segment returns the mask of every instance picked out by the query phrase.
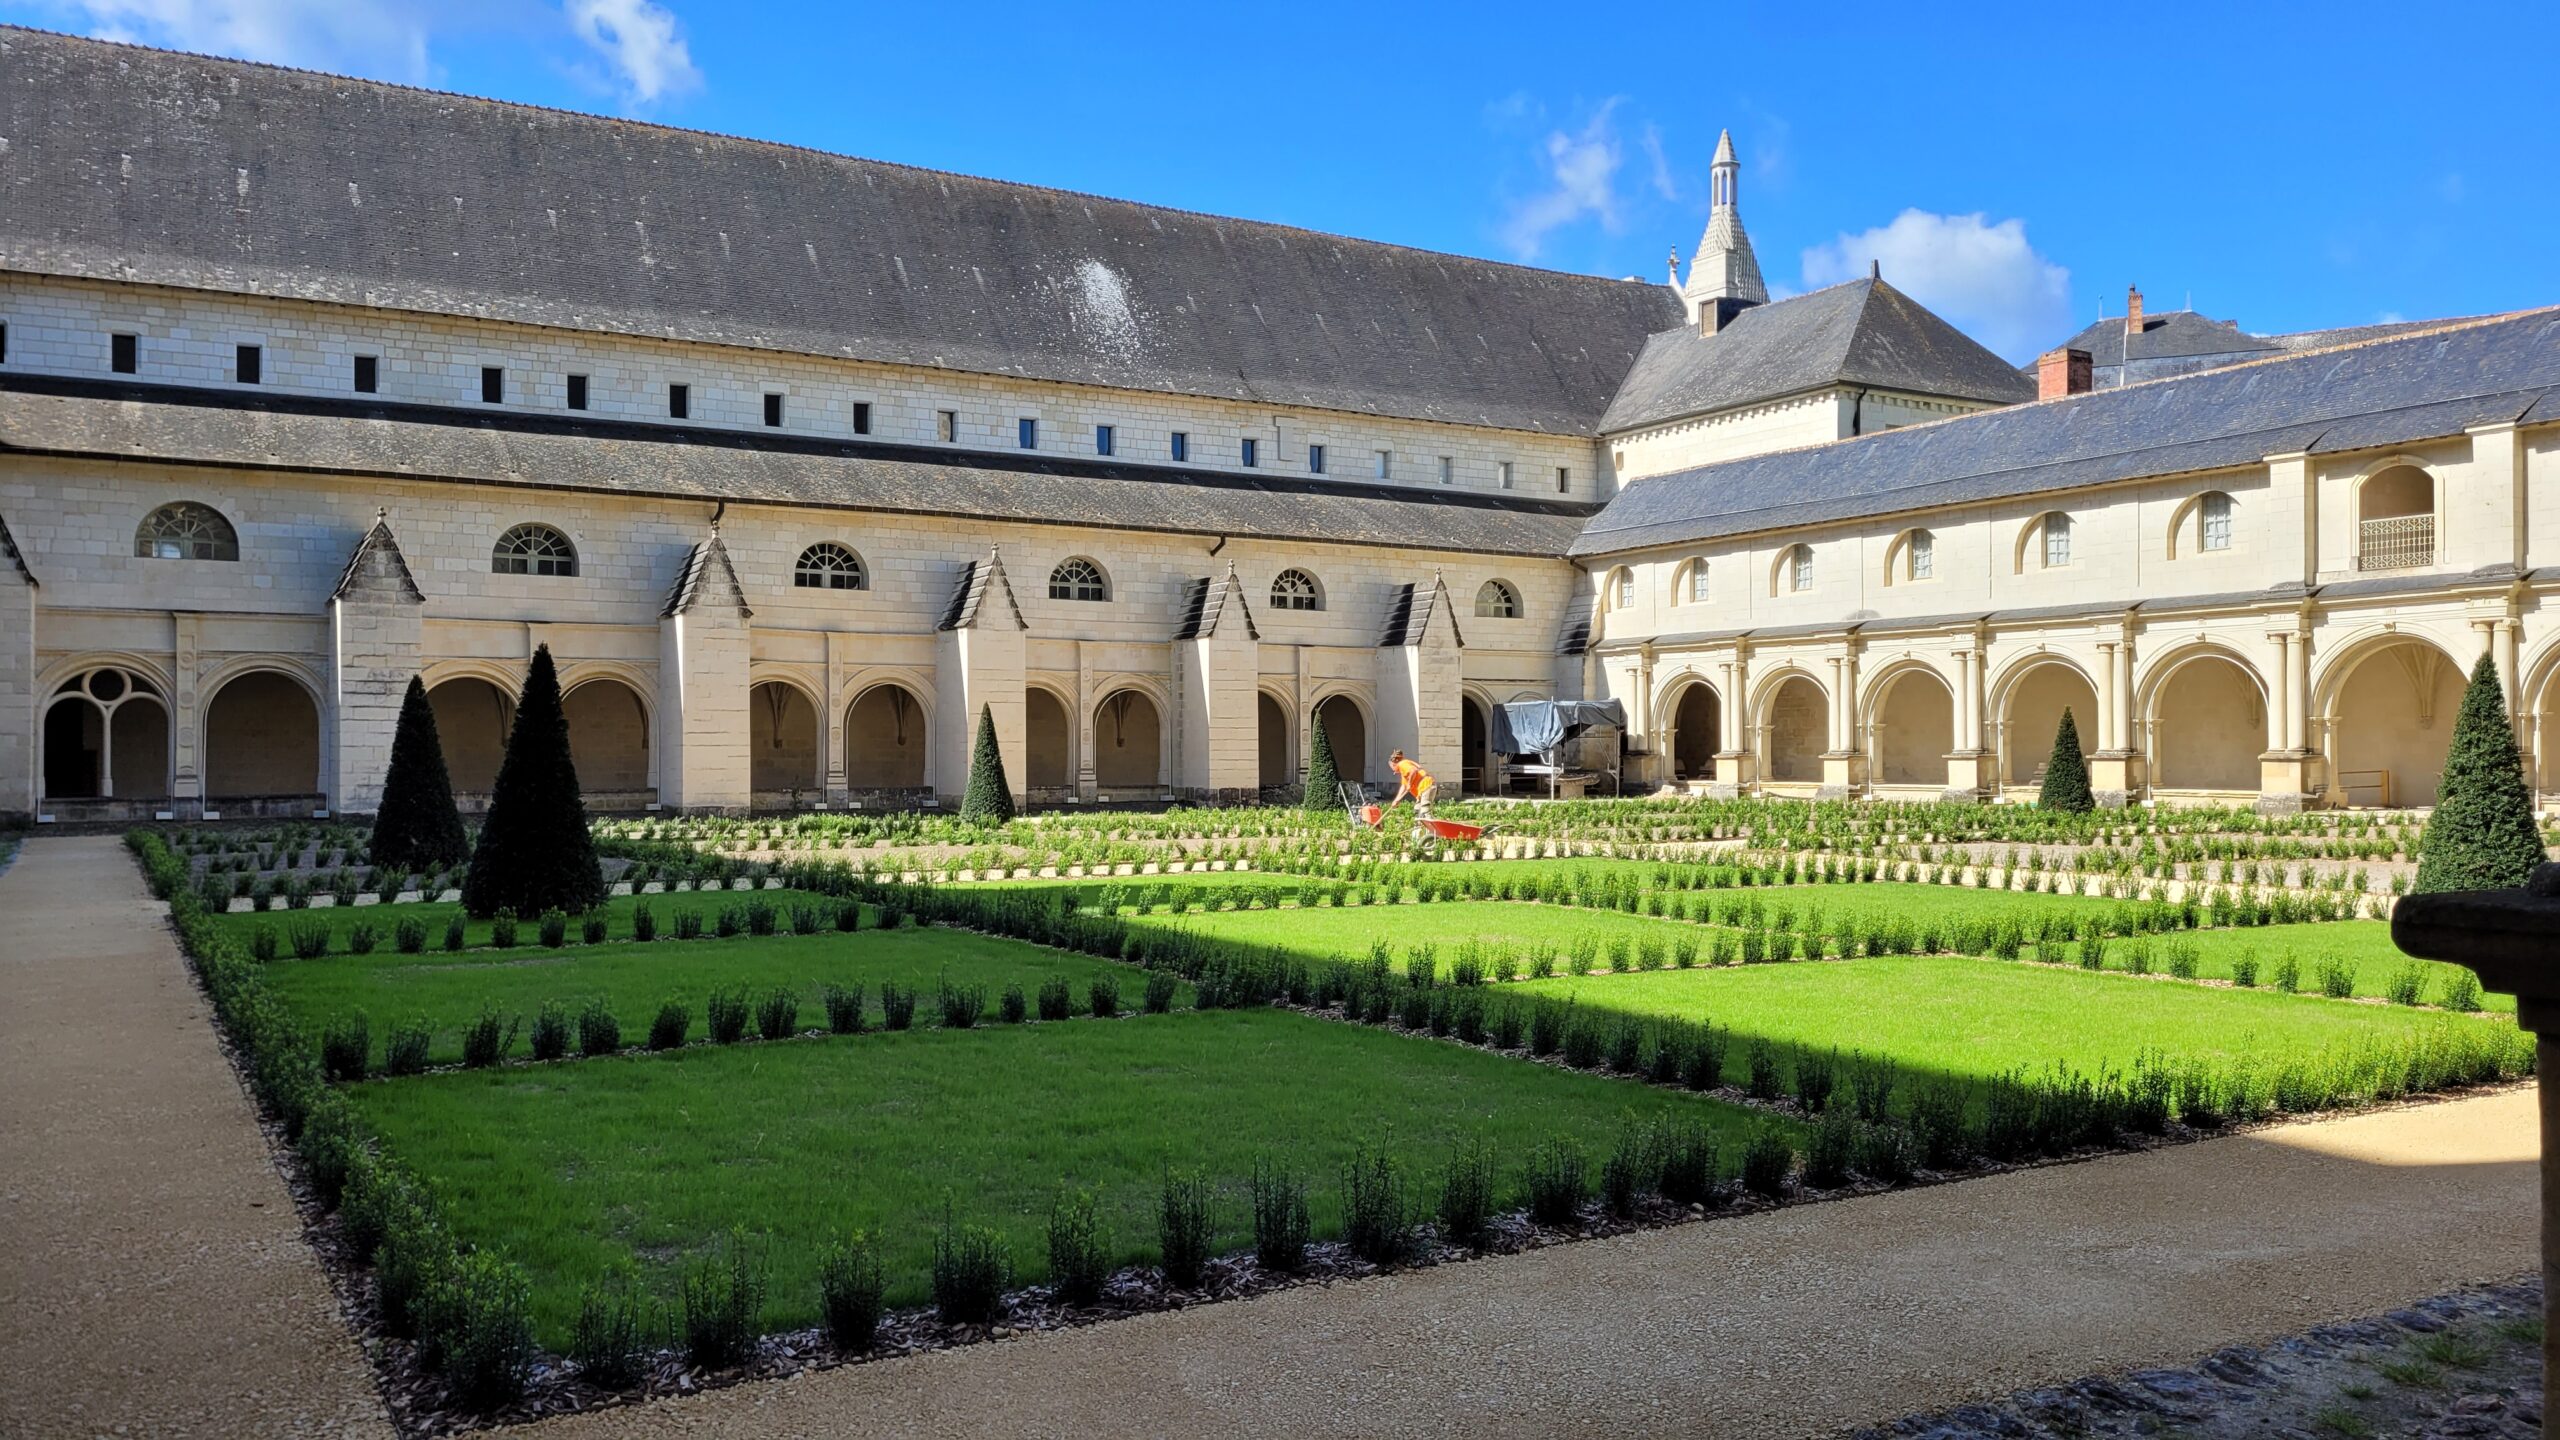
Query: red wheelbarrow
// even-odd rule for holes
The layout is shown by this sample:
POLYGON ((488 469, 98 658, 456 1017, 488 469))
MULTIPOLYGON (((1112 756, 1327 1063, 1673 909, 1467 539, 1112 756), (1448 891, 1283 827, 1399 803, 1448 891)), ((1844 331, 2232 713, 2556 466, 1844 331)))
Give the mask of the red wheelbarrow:
MULTIPOLYGON (((1415 822, 1415 839, 1427 848, 1440 842, 1471 844, 1479 841, 1496 828, 1434 818, 1415 822)), ((1372 799, 1366 786, 1344 782, 1339 787, 1342 800, 1355 823, 1373 830, 1382 830, 1386 808, 1372 799)))

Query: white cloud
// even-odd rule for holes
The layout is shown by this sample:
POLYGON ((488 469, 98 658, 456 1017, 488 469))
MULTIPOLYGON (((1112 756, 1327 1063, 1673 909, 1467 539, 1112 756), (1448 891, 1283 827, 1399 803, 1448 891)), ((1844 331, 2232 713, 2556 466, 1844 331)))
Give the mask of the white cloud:
POLYGON ((1613 234, 1622 227, 1615 179, 1625 157, 1612 117, 1618 101, 1613 99, 1603 104, 1577 134, 1551 130, 1544 140, 1539 159, 1545 188, 1513 205, 1501 228, 1505 243, 1524 261, 1536 259, 1552 231, 1589 216, 1613 234))
POLYGON ((669 95, 699 88, 702 78, 692 61, 673 14, 651 0, 566 0, 564 10, 572 30, 614 69, 616 85, 632 101, 645 104, 669 95))
POLYGON ((1678 187, 1657 125, 1647 121, 1639 139, 1651 165, 1651 181, 1656 192, 1666 201, 1675 201, 1679 199, 1678 187))
POLYGON ((1992 223, 1981 213, 1949 216, 1908 208, 1888 224, 1803 251, 1801 273, 1808 289, 1848 281, 1867 275, 1871 261, 1880 263, 1885 281, 1924 304, 1997 353, 2022 363, 2072 330, 2068 270, 2037 253, 2028 242, 2023 221, 2014 218, 1992 223))
POLYGON ((388 0, 65 0, 59 10, 98 38, 416 83, 428 80, 428 8, 388 0))

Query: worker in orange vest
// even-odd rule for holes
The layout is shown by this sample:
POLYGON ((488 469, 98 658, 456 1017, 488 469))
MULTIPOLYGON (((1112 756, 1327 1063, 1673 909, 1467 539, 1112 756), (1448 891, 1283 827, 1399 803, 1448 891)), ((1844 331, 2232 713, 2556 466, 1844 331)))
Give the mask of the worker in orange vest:
POLYGON ((1409 797, 1414 801, 1417 822, 1428 822, 1432 817, 1432 804, 1436 789, 1436 780, 1417 763, 1409 759, 1400 748, 1391 754, 1391 766, 1399 779, 1398 793, 1389 804, 1389 808, 1409 797))

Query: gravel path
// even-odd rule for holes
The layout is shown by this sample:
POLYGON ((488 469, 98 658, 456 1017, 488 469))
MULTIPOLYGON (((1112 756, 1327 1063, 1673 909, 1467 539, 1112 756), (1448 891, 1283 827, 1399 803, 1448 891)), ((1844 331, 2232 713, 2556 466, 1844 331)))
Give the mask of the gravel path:
POLYGON ((390 1435, 368 1368, 309 1249, 250 1107, 217 1043, 207 1009, 123 846, 112 836, 31 840, 0 880, 0 1143, 0 1435, 390 1435))
POLYGON ((2188 1363, 2211 1348, 2382 1312, 2421 1297, 2513 1276, 2537 1263, 2534 1093, 2523 1088, 1988 1179, 1671 1229, 834 1371, 530 1426, 526 1440, 643 1436, 1368 1435, 1611 1435, 1814 1436, 2119 1368, 2188 1363))

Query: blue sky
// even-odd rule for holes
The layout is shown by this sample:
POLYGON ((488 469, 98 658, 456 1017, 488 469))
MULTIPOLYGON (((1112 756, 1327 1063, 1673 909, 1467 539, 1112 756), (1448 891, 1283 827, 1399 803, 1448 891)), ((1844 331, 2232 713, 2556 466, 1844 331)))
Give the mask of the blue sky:
POLYGON ((2013 359, 2054 343, 2141 284, 2154 311, 2187 304, 2255 330, 2302 329, 2560 303, 2560 188, 2548 183, 2560 122, 2536 67, 2560 37, 2560 6, 2173 5, 1904 8, 1565 5, 1189 7, 735 5, 683 0, 0 0, 6 20, 645 119, 1563 269, 1659 277, 1667 248, 1694 246, 1705 217, 1706 167, 1719 127, 1731 127, 1744 160, 1742 211, 1772 288, 1797 290, 1863 273, 1867 263, 2013 359))

